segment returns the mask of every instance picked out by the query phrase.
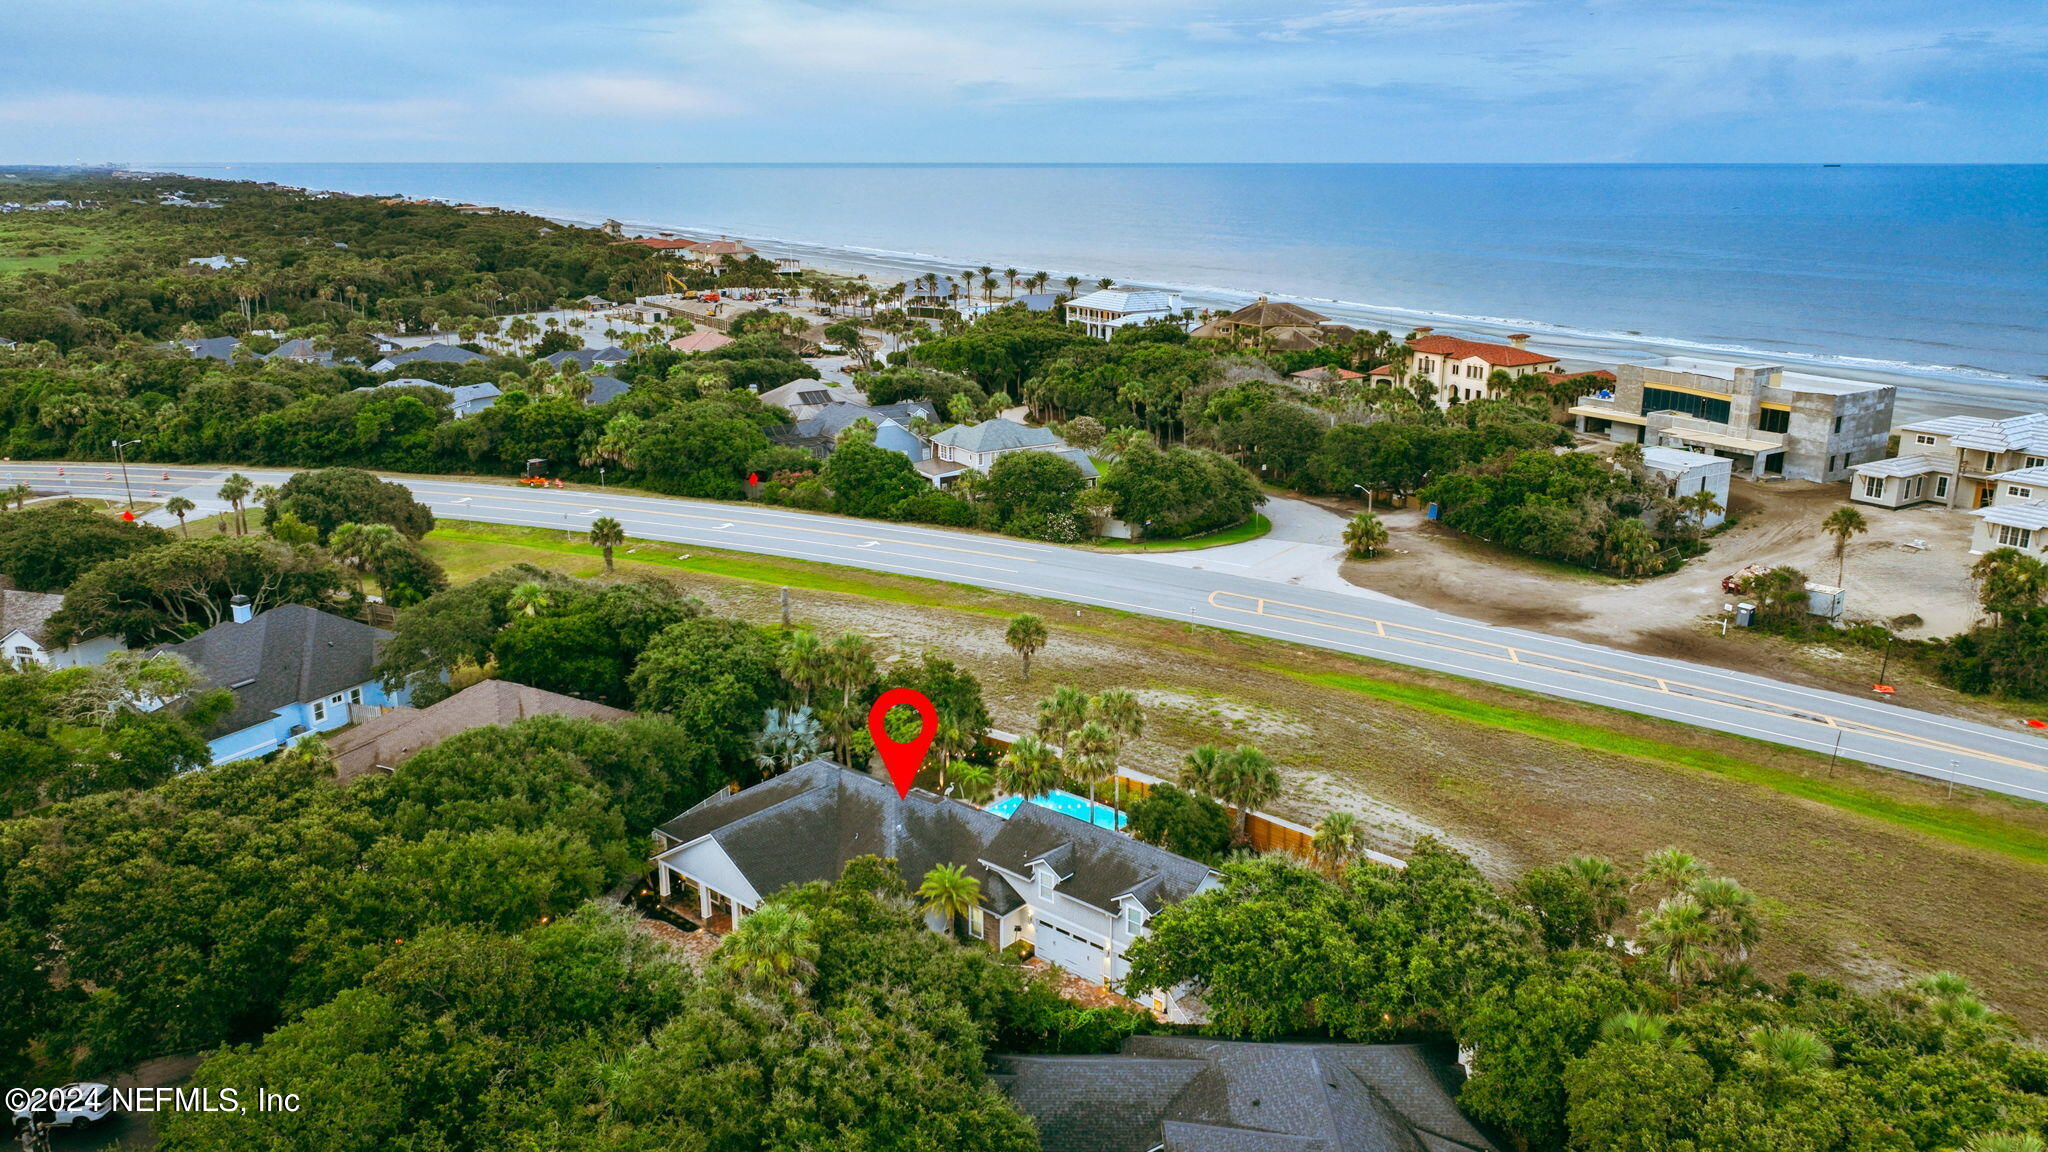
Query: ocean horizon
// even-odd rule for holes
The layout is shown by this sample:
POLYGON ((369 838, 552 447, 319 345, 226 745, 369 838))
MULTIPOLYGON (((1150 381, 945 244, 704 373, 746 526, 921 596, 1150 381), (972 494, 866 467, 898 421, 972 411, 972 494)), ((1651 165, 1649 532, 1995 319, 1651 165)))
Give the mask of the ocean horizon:
POLYGON ((1796 370, 1900 383, 1902 409, 2042 407, 2048 387, 2048 165, 1182 164, 525 164, 163 163, 150 169, 348 192, 481 202, 589 224, 613 217, 637 230, 735 236, 769 252, 890 281, 985 266, 1175 289, 1191 307, 1232 307, 1261 295, 1301 301, 1339 321, 1400 330, 1423 324, 1484 337, 1529 331, 1533 345, 1575 361, 1641 360, 1666 355, 1781 363, 1796 370))

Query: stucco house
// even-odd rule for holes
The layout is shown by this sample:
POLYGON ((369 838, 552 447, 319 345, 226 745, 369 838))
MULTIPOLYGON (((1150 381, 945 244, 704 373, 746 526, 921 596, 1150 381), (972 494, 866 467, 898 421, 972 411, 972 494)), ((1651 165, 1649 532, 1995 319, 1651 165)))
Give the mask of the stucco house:
POLYGON ((1889 508, 1930 501, 1959 509, 1980 509, 2001 501, 2028 501, 2048 496, 2048 413, 2033 413, 2005 418, 1957 415, 1906 424, 1897 428, 1898 456, 1856 466, 1850 495, 1856 501, 1889 508))
POLYGON ((932 455, 917 467, 936 487, 943 487, 968 469, 987 472, 1001 456, 1018 451, 1050 451, 1074 464, 1091 484, 1100 474, 1085 451, 1071 446, 1049 429, 1026 425, 1014 420, 997 418, 974 424, 955 425, 942 430, 931 438, 932 455))
POLYGON ((1723 511, 1708 514, 1699 522, 1702 529, 1711 529, 1724 522, 1729 501, 1733 462, 1725 458, 1696 452, 1652 445, 1643 448, 1644 467, 1665 481, 1667 494, 1674 499, 1683 499, 1701 491, 1711 492, 1723 511))
POLYGON ((215 764, 259 757, 288 746, 308 733, 337 729, 405 703, 408 691, 387 692, 370 673, 379 650, 392 633, 301 605, 283 605, 253 616, 247 598, 235 597, 229 620, 183 642, 152 649, 150 655, 167 652, 191 661, 202 675, 201 689, 226 688, 235 696, 235 707, 204 734, 215 764))
MULTIPOLYGON (((652 861, 659 893, 705 919, 738 922, 788 885, 836 879, 849 861, 867 854, 895 860, 912 889, 937 864, 959 865, 980 883, 981 907, 955 927, 961 936, 999 949, 1023 941, 1043 960, 1090 980, 1117 987, 1128 971, 1124 956, 1131 942, 1147 933, 1146 921, 1161 910, 1221 882, 1208 866, 1076 818, 1031 804, 1021 804, 1009 818, 917 788, 901 799, 891 784, 821 759, 739 792, 716 794, 655 830, 652 861)), ((1168 1020, 1192 1020, 1200 1008, 1173 991, 1139 990, 1133 993, 1168 1020)))
POLYGON ((1980 518, 1971 540, 1971 553, 1979 554, 2001 548, 2011 547, 2038 559, 2048 558, 2048 501, 2037 500, 2032 502, 1995 504, 1971 510, 1967 514, 1980 518))
POLYGON ((1526 349, 1527 334, 1510 335, 1508 344, 1488 343, 1435 334, 1428 328, 1420 328, 1407 344, 1413 351, 1408 377, 1429 382, 1438 405, 1445 408, 1454 401, 1470 401, 1495 397, 1487 381, 1495 370, 1504 370, 1512 374, 1546 373, 1559 367, 1558 358, 1526 349))
POLYGON ((47 626, 49 619, 63 606, 62 594, 28 592, 0 587, 0 665, 32 663, 55 669, 100 663, 109 655, 123 648, 119 637, 105 636, 80 641, 68 646, 58 646, 51 640, 47 626))

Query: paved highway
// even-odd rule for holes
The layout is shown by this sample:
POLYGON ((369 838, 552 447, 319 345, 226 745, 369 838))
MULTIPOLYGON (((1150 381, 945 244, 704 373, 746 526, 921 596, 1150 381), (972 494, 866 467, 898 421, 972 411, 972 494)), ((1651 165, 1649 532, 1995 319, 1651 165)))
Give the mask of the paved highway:
MULTIPOLYGON (((1143 556, 1101 553, 943 529, 825 516, 772 507, 653 497, 590 489, 538 490, 498 483, 411 479, 402 481, 441 518, 582 531, 599 515, 614 515, 634 538, 789 557, 930 578, 1179 620, 1337 650, 1752 737, 1953 782, 2037 800, 2048 800, 2048 740, 2016 724, 2011 730, 1702 665, 1645 656, 1460 618, 1384 597, 1198 569, 1143 556)), ((121 472, 101 464, 0 463, 0 486, 23 480, 40 491, 122 498, 121 472)), ((219 470, 130 465, 137 500, 184 495, 205 510, 218 509, 219 470)), ((289 472, 244 469, 256 483, 281 483, 289 472)))

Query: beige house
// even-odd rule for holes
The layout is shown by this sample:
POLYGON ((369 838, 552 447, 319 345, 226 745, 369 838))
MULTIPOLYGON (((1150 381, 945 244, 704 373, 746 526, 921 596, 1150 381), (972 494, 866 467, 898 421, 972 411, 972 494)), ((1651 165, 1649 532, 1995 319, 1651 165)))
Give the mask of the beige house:
POLYGON ((1202 338, 1226 339, 1241 344, 1253 344, 1281 351, 1300 350, 1317 347, 1333 338, 1349 338, 1353 329, 1331 325, 1328 318, 1301 306, 1287 302, 1274 302, 1262 296, 1253 303, 1228 314, 1214 317, 1194 330, 1193 335, 1202 338))
POLYGON ((327 740, 335 759, 337 778, 344 780, 377 771, 391 772, 414 755, 463 732, 485 726, 510 724, 533 716, 558 715, 606 721, 630 718, 630 712, 516 683, 494 679, 482 681, 425 708, 394 707, 339 732, 327 740))
POLYGON ((1898 456, 1857 467, 1851 497, 1860 502, 1889 507, 1929 501, 1960 509, 1981 509, 1997 502, 2048 499, 2048 413, 2034 413, 2002 419, 1959 415, 1906 424, 1898 428, 1898 456))
POLYGON ((2048 501, 1995 504, 1967 512, 1980 520, 1973 534, 1971 548, 1972 554, 1979 554, 2001 548, 2011 547, 2036 558, 2048 558, 2048 501))
POLYGON ((1732 459, 1735 470, 1755 478, 1774 476, 1821 482, 1846 480, 1856 465, 1885 457, 1895 390, 1892 386, 1790 373, 1775 365, 1745 365, 1688 358, 1669 358, 1656 365, 1618 364, 1613 385, 1583 397, 1569 408, 1581 432, 1621 441, 1682 448, 1732 459))
POLYGON ((1457 402, 1494 398, 1487 380, 1496 369, 1514 374, 1551 372, 1559 368, 1558 358, 1526 349, 1527 334, 1513 334, 1506 345, 1474 341, 1434 334, 1430 328, 1420 328, 1407 344, 1414 351, 1407 375, 1409 379, 1429 382, 1439 408, 1457 402))

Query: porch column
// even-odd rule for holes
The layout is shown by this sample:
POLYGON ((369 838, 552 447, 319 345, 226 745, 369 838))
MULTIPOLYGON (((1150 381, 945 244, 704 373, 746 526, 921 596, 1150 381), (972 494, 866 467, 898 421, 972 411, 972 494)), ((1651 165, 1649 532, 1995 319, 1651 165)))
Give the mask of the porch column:
POLYGON ((665 900, 670 896, 670 873, 666 865, 657 862, 657 885, 659 896, 665 900))
POLYGON ((735 930, 738 928, 741 922, 743 914, 742 906, 735 901, 731 901, 732 915, 732 924, 735 930))
POLYGON ((709 889, 700 882, 698 886, 700 919, 708 920, 711 914, 711 894, 709 889))

